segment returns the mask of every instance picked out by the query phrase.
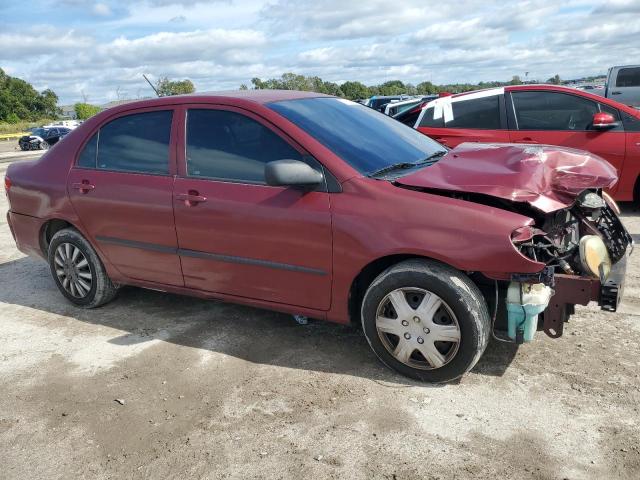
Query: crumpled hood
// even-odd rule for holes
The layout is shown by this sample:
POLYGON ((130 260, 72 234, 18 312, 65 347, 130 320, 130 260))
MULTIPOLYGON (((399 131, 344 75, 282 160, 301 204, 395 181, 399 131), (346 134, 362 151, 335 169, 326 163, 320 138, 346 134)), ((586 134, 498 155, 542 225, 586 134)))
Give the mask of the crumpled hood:
POLYGON ((582 150, 546 145, 496 144, 463 143, 445 155, 435 164, 409 175, 397 179, 396 183, 406 186, 484 194, 516 202, 525 202, 544 212, 550 212, 571 206, 579 194, 587 188, 611 188, 617 181, 617 171, 606 160, 582 150))

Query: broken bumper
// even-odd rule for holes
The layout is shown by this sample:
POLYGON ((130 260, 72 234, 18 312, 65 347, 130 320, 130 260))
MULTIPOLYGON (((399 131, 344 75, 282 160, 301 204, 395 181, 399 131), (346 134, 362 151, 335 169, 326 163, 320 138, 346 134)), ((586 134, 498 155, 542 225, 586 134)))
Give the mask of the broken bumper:
POLYGON ((557 274, 554 276, 555 284, 554 289, 555 293, 551 299, 547 308, 542 315, 542 328, 546 334, 553 338, 562 336, 564 324, 574 312, 574 304, 586 305, 593 301, 597 301, 603 311, 615 312, 622 298, 623 294, 628 254, 613 265, 607 281, 603 284, 597 279, 589 277, 580 277, 572 275, 557 274))

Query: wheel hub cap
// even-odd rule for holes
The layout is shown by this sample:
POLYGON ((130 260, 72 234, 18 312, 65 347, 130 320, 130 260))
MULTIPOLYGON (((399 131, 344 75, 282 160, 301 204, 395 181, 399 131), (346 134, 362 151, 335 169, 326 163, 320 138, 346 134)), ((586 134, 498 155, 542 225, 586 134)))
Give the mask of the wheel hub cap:
POLYGON ((87 296, 92 289, 93 281, 93 276, 90 265, 85 256, 78 247, 69 243, 62 243, 57 247, 54 255, 55 271, 58 280, 62 286, 68 293, 77 298, 83 298, 87 296))
POLYGON ((452 360, 457 353, 461 337, 458 321, 450 307, 439 296, 427 290, 416 288, 400 288, 389 293, 380 303, 377 310, 376 325, 380 339, 388 352, 401 362, 411 367, 425 370, 441 368, 452 360))

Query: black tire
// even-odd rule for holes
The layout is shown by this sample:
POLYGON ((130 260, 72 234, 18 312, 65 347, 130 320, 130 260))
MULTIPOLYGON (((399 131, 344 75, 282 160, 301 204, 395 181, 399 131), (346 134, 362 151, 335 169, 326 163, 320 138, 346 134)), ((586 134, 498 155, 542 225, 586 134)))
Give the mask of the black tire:
MULTIPOLYGON (((439 262, 417 259, 412 259, 397 264, 388 268, 375 279, 365 293, 361 309, 362 325, 367 341, 377 356, 384 364, 406 376, 418 380, 433 383, 450 382, 460 377, 473 368, 485 350, 490 338, 491 322, 486 302, 477 286, 463 273, 439 262), (428 364, 427 357, 410 349, 419 347, 412 344, 408 347, 412 353, 407 363, 398 360, 390 350, 393 339, 397 338, 397 345, 404 340, 398 336, 379 333, 376 320, 379 308, 391 293, 399 289, 417 289, 433 293, 444 302, 437 312, 445 311, 454 314, 455 324, 445 326, 456 328, 459 340, 451 343, 437 342, 436 348, 445 349, 450 357, 448 361, 438 368, 428 364), (418 368, 412 365, 421 363, 420 359, 424 359, 424 367, 418 368)), ((424 340, 406 332, 410 342, 424 340)), ((400 326, 399 329, 409 329, 420 325, 400 326)), ((425 338, 431 332, 425 327, 425 338)), ((414 317, 415 322, 420 322, 420 318, 414 317)), ((432 347, 436 345, 432 340, 432 347)))
POLYGON ((42 141, 41 143, 40 141, 39 148, 41 150, 48 150, 50 146, 47 141, 42 141))
POLYGON ((49 245, 48 258, 50 269, 55 282, 62 294, 72 303, 83 308, 96 308, 109 302, 117 295, 117 286, 113 284, 96 252, 87 240, 76 230, 72 228, 67 228, 59 231, 54 235, 49 245), (56 260, 56 253, 61 245, 65 248, 66 243, 78 249, 87 261, 88 267, 84 267, 85 275, 90 273, 91 278, 90 288, 81 296, 76 296, 66 289, 56 270, 61 270, 60 257, 56 260))

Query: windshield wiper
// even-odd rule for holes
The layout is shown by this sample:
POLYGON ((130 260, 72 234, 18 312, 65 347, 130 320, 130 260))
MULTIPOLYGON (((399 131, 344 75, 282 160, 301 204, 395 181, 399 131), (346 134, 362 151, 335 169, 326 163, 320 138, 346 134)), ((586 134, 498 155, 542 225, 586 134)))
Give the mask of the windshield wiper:
POLYGON ((413 163, 407 162, 400 162, 393 164, 389 165, 378 170, 372 172, 367 175, 369 177, 374 177, 394 170, 403 169, 409 169, 414 167, 431 163, 434 163, 435 159, 444 155, 449 152, 445 150, 441 150, 436 152, 421 160, 413 163))
POLYGON ((414 167, 415 165, 414 163, 406 162, 399 162, 387 166, 375 171, 369 173, 367 176, 372 177, 380 175, 394 170, 401 169, 406 169, 414 167))
POLYGON ((421 165, 427 163, 433 163, 434 160, 443 156, 449 152, 446 150, 439 150, 428 156, 420 161, 415 163, 414 165, 421 165))

